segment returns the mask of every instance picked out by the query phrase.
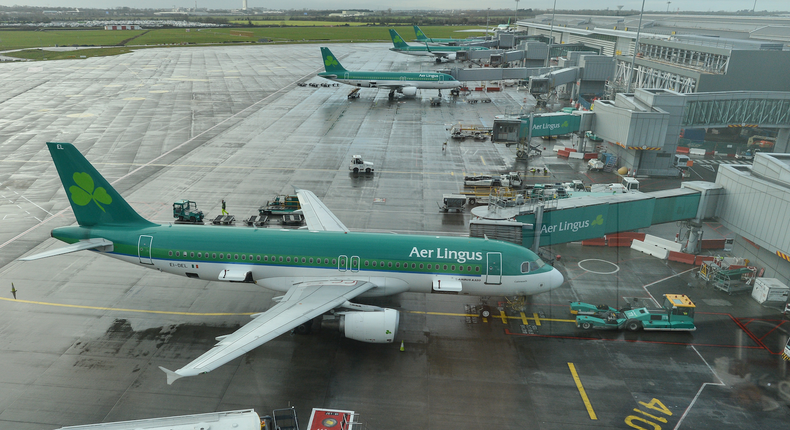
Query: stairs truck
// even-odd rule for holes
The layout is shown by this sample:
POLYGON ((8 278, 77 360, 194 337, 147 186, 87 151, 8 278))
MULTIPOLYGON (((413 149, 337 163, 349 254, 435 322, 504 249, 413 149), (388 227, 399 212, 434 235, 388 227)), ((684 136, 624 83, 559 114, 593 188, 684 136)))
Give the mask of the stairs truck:
POLYGON ((646 308, 628 309, 617 310, 605 305, 594 305, 581 302, 571 302, 570 307, 571 313, 576 315, 576 326, 584 330, 595 329, 614 329, 634 331, 642 330, 651 331, 693 331, 697 329, 694 323, 695 304, 688 296, 681 294, 665 294, 662 310, 650 310, 646 308))

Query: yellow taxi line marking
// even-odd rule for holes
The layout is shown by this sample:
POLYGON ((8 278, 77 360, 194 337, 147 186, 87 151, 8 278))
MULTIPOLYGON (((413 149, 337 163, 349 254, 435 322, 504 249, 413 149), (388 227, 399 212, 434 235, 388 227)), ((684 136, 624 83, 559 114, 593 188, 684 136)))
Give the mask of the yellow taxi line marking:
POLYGON ((520 314, 521 320, 524 325, 527 325, 528 323, 527 317, 526 316, 524 312, 520 312, 520 314))
POLYGON ((245 313, 201 313, 187 312, 165 311, 146 310, 104 307, 78 305, 64 304, 25 300, 20 300, 0 297, 0 300, 11 302, 16 302, 30 304, 59 307, 95 310, 129 312, 155 314, 180 315, 197 316, 246 316, 253 315, 253 312, 245 313))
POLYGON ((533 313, 533 317, 535 321, 536 325, 537 326, 541 326, 541 321, 538 314, 537 313, 533 313))
POLYGON ((504 311, 501 311, 500 314, 499 318, 501 318, 503 324, 507 324, 507 318, 508 318, 504 311))
POLYGON ((582 400, 586 407, 591 420, 597 420, 597 417, 586 394, 585 390, 581 382, 577 372, 574 363, 568 362, 568 366, 575 382, 578 390, 580 393, 582 400))
MULTIPOLYGON (((338 169, 299 168, 293 167, 274 167, 252 166, 230 166, 211 164, 178 164, 156 163, 127 163, 97 162, 92 164, 96 166, 125 166, 183 168, 210 168, 234 170, 249 170, 272 171, 290 171, 313 172, 338 172, 338 169)), ((432 172, 398 171, 390 171, 380 170, 379 173, 408 174, 437 175, 444 175, 448 173, 441 171, 432 172)), ((51 161, 27 160, 0 160, 3 163, 23 163, 40 164, 51 163, 51 161)), ((451 176, 455 174, 450 172, 451 176)))
POLYGON ((484 164, 482 165, 486 165, 485 161, 484 160, 483 156, 480 156, 481 162, 484 164))

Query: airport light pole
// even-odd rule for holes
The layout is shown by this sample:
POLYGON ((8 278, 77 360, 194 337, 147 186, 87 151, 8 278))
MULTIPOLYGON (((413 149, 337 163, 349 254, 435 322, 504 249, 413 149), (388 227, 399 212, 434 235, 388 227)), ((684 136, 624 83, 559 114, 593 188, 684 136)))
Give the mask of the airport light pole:
POLYGON ((667 1, 667 13, 669 13, 669 7, 671 3, 671 1, 667 1))
POLYGON ((514 25, 516 25, 517 21, 517 16, 518 4, 520 0, 515 0, 516 6, 514 16, 514 25))
POLYGON ((547 52, 546 65, 546 67, 550 67, 550 51, 551 45, 553 42, 553 28, 555 16, 556 8, 556 0, 554 0, 550 30, 550 34, 547 52))
POLYGON ((636 38, 634 45, 632 60, 631 74, 629 76, 626 91, 626 93, 630 93, 632 80, 633 81, 636 70, 635 60, 637 55, 639 39, 641 30, 642 20, 644 9, 645 0, 642 0, 642 7, 640 13, 640 18, 636 38))

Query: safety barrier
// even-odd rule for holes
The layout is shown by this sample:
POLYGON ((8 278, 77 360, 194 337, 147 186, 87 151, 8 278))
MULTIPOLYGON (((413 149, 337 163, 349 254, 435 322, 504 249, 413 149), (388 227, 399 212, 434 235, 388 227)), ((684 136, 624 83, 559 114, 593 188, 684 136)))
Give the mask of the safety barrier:
POLYGON ((606 246, 607 242, 606 238, 594 238, 596 239, 591 239, 583 240, 582 243, 583 246, 606 246))
POLYGON ((678 262, 694 265, 695 263, 696 255, 679 252, 670 251, 668 256, 668 260, 678 262))
POLYGON ((703 239, 701 242, 701 249, 724 249, 725 245, 726 239, 703 239))
POLYGON ((632 249, 651 255, 660 259, 667 259, 669 251, 667 249, 663 248, 638 240, 633 240, 631 247, 632 249))

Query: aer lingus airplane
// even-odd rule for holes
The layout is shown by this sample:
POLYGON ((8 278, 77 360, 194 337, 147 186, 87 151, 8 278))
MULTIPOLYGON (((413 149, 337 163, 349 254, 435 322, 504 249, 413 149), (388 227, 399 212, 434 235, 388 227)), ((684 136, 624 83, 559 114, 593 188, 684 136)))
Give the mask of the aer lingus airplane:
POLYGON ((409 55, 424 56, 436 56, 438 61, 443 58, 449 60, 455 60, 456 54, 459 51, 482 50, 488 50, 488 47, 472 46, 429 46, 426 44, 423 46, 416 46, 408 45, 398 33, 393 29, 389 30, 394 47, 389 50, 409 55))
POLYGON ((399 324, 399 311, 349 302, 356 297, 393 295, 404 292, 445 293, 492 296, 527 295, 545 292, 562 285, 563 277, 556 269, 543 263, 536 254, 525 248, 511 243, 477 238, 407 235, 350 232, 312 192, 305 190, 296 190, 307 224, 306 230, 236 228, 188 225, 156 224, 141 217, 98 172, 73 145, 66 143, 47 144, 79 225, 52 229, 51 236, 70 245, 21 259, 32 260, 83 250, 90 250, 136 265, 186 277, 214 281, 255 283, 262 287, 283 293, 267 311, 253 315, 250 322, 232 334, 218 337, 218 343, 207 352, 176 371, 160 368, 166 373, 168 385, 180 378, 208 372, 259 346, 328 312, 334 312, 334 319, 345 337, 365 342, 392 343, 399 324))
POLYGON ((413 26, 416 37, 416 41, 422 43, 431 43, 456 46, 470 43, 479 42, 483 41, 483 39, 478 39, 474 38, 470 39, 439 38, 428 38, 425 34, 418 26, 415 25, 413 26))
POLYGON ((408 96, 415 96, 418 89, 438 89, 441 97, 441 89, 450 89, 458 87, 462 84, 449 74, 433 72, 385 72, 363 71, 347 71, 327 47, 320 47, 326 72, 318 73, 318 76, 331 80, 358 87, 365 87, 389 89, 389 99, 393 98, 396 91, 408 96))

